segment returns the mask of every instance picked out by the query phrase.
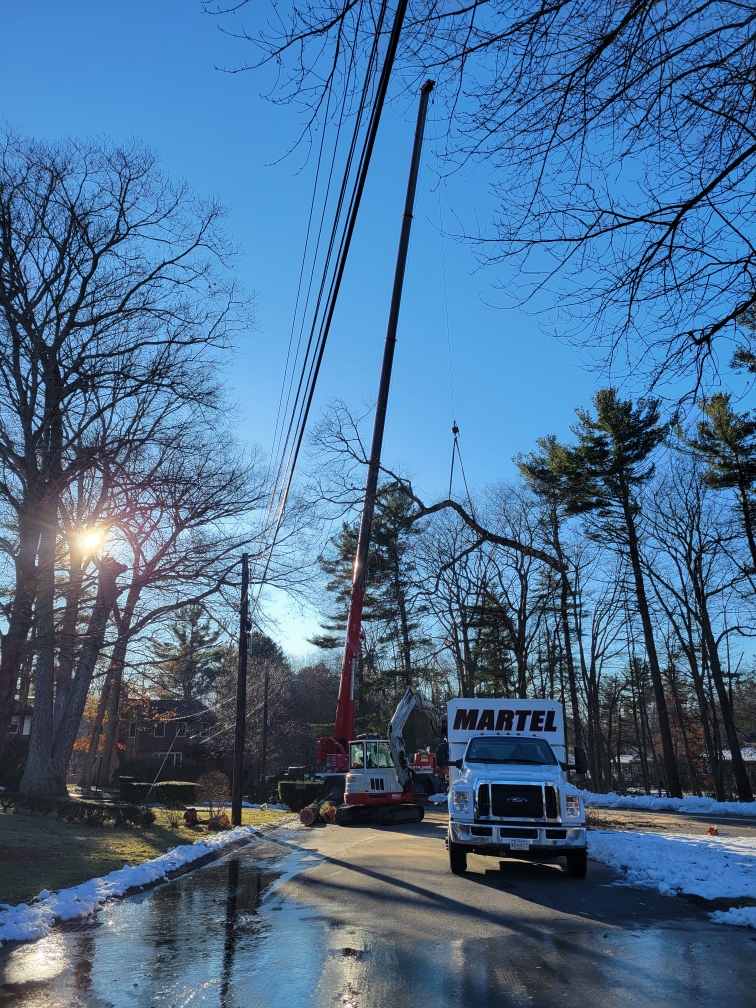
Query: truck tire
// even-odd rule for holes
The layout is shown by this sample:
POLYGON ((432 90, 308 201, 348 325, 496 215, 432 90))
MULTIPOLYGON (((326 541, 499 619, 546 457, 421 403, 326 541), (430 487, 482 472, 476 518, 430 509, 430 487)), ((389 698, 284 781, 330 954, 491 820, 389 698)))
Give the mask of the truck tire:
POLYGON ((450 837, 448 843, 449 861, 450 869, 453 874, 458 875, 464 874, 467 868, 467 848, 463 845, 453 842, 450 837))
POLYGON ((586 849, 573 851, 566 855, 567 867, 567 873, 574 878, 585 878, 587 871, 587 853, 586 849))

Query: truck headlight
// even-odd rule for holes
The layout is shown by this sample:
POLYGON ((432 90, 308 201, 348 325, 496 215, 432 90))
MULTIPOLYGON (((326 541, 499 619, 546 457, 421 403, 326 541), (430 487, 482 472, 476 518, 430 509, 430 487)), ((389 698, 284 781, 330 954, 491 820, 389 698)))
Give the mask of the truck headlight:
POLYGON ((581 818, 580 798, 576 795, 565 795, 566 811, 566 817, 571 818, 581 818))
POLYGON ((460 814, 467 814, 469 810, 470 800, 469 792, 465 791, 453 791, 453 810, 460 814))

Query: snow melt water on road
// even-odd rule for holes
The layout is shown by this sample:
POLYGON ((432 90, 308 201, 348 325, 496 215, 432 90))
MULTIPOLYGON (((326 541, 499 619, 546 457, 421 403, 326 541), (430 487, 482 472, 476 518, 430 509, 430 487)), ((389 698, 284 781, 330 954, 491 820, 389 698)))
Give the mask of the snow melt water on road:
MULTIPOLYGON (((699 837, 679 834, 605 831, 588 831, 589 857, 622 872, 624 884, 655 889, 663 895, 691 894, 708 900, 727 898, 736 902, 740 899, 756 899, 756 838, 699 837)), ((715 922, 756 927, 756 907, 732 907, 727 911, 718 911, 710 915, 715 922)))
POLYGON ((44 889, 31 904, 20 904, 14 907, 7 904, 0 904, 0 943, 9 940, 29 940, 48 935, 55 919, 70 920, 87 916, 93 913, 109 898, 123 895, 129 889, 154 883, 176 870, 231 844, 263 835, 253 826, 243 826, 212 835, 191 844, 177 846, 160 856, 136 866, 126 866, 101 878, 94 878, 77 886, 52 893, 44 889))

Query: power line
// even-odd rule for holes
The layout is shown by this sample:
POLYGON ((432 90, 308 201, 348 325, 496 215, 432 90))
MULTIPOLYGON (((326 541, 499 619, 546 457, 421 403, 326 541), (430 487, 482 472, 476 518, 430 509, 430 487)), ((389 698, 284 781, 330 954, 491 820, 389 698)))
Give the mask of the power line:
POLYGON ((280 446, 280 456, 270 500, 267 519, 270 542, 263 561, 256 570, 257 593, 253 603, 253 610, 257 606, 268 572, 288 501, 309 415, 363 194, 407 6, 407 0, 398 1, 377 85, 370 99, 379 60, 379 53, 388 0, 384 0, 381 6, 366 70, 357 115, 338 197, 318 291, 295 394, 289 409, 289 421, 280 446), (371 108, 365 124, 365 110, 371 108))

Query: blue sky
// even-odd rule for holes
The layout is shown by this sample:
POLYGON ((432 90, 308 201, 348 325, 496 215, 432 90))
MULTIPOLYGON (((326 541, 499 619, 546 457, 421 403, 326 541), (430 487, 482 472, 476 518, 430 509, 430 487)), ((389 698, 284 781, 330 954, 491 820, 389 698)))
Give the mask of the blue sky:
MULTIPOLYGON (((296 157, 277 162, 298 134, 298 116, 292 107, 274 105, 261 97, 267 82, 259 73, 225 74, 214 65, 235 66, 251 58, 249 45, 225 37, 196 0, 105 2, 30 0, 15 4, 5 1, 0 9, 0 116, 22 131, 42 137, 107 135, 116 141, 138 136, 156 150, 167 173, 186 179, 199 194, 216 194, 230 209, 227 226, 245 254, 238 268, 243 283, 259 295, 259 331, 250 336, 228 372, 243 412, 239 435, 269 449, 281 383, 312 177, 296 157)), ((587 404, 597 379, 583 368, 576 352, 541 331, 542 320, 520 310, 498 310, 496 285, 510 281, 502 268, 480 270, 469 248, 447 240, 445 256, 456 409, 467 476, 474 487, 514 475, 511 456, 531 448, 536 438, 552 432, 565 438, 576 405, 587 404)), ((426 144, 386 432, 385 460, 402 463, 428 498, 444 490, 449 470, 451 411, 438 195, 435 189, 433 141, 426 144)), ((348 271, 320 379, 316 410, 336 396, 359 408, 375 396, 415 110, 404 106, 386 112, 348 271)), ((479 169, 442 187, 443 224, 450 229, 456 214, 463 222, 487 223, 492 214, 488 169, 479 169)), ((313 616, 279 607, 279 637, 290 652, 302 652, 316 624, 313 616)))

